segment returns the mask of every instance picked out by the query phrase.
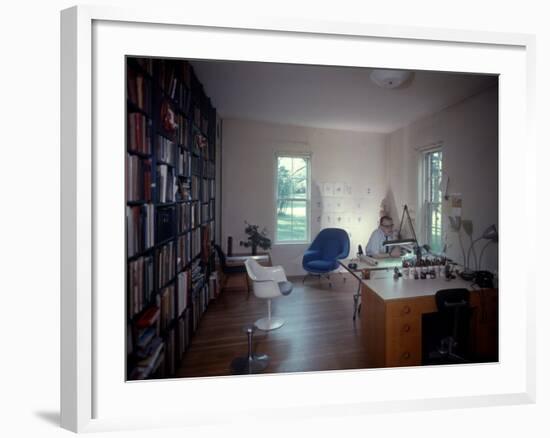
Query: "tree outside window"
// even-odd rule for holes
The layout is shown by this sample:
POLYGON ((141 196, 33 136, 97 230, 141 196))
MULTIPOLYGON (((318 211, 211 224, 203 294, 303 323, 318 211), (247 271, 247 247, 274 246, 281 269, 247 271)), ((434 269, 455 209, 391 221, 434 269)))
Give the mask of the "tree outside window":
POLYGON ((443 157, 441 148, 424 153, 424 180, 425 184, 424 191, 424 199, 426 215, 425 217, 426 227, 426 239, 427 243, 434 252, 441 252, 443 247, 442 230, 442 194, 440 186, 442 175, 442 161, 443 157))
POLYGON ((279 242, 305 242, 309 240, 310 168, 310 161, 309 157, 300 155, 295 156, 291 155, 277 155, 277 191, 276 214, 276 240, 279 242))

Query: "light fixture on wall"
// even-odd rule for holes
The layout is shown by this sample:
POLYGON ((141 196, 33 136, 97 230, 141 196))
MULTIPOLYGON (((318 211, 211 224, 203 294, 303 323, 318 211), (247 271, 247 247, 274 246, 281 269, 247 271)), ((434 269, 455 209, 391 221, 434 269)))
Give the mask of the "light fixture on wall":
POLYGON ((484 232, 479 240, 483 239, 487 240, 486 244, 483 247, 480 254, 478 261, 478 265, 481 270, 483 255, 485 250, 490 243, 498 243, 498 232, 496 226, 497 225, 492 224, 494 225, 489 226, 484 232))
POLYGON ((370 73, 370 78, 374 83, 380 87, 390 89, 394 89, 399 87, 405 83, 411 76, 413 74, 409 71, 401 70, 375 69, 370 73))
POLYGON ((471 244, 467 254, 465 272, 469 273, 474 272, 470 268, 470 253, 473 255, 475 272, 481 270, 481 263, 483 258, 483 254, 485 250, 490 243, 498 243, 498 231, 495 224, 491 225, 485 229, 481 236, 475 239, 472 238, 473 230, 473 225, 472 221, 463 221, 463 228, 468 236, 470 237, 471 244), (487 243, 483 247, 480 255, 478 259, 475 249, 476 243, 481 240, 487 240, 487 243))

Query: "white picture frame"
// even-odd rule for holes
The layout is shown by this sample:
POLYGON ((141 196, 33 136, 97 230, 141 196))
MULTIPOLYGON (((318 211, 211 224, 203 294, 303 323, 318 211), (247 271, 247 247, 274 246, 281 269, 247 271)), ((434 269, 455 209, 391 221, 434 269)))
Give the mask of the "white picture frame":
MULTIPOLYGON (((124 89, 117 50, 139 42, 136 29, 151 36, 136 54, 133 48, 128 54, 151 56, 182 56, 159 35, 182 31, 202 39, 204 55, 226 52, 226 59, 240 59, 217 39, 222 32, 236 39, 286 44, 288 54, 272 51, 266 45, 258 52, 253 43, 246 46, 247 59, 295 62, 299 57, 288 44, 311 44, 305 63, 328 62, 343 65, 366 65, 356 48, 371 50, 374 65, 382 67, 476 71, 501 74, 500 142, 500 192, 533 205, 534 178, 525 174, 527 166, 519 166, 513 184, 505 179, 512 164, 506 148, 521 141, 525 151, 534 151, 533 139, 525 120, 533 116, 533 89, 527 85, 534 72, 534 36, 527 35, 348 23, 269 19, 231 18, 188 11, 181 13, 150 8, 145 10, 79 6, 61 12, 62 131, 61 186, 61 267, 61 427, 78 432, 206 424, 214 411, 218 422, 246 420, 251 414, 267 418, 291 412, 294 418, 306 418, 312 415, 340 415, 351 412, 362 413, 529 403, 534 402, 534 291, 526 275, 516 278, 505 274, 514 261, 501 250, 501 363, 465 367, 411 368, 210 379, 190 379, 126 383, 121 381, 123 356, 124 321, 118 303, 107 311, 102 294, 107 284, 124 296, 120 270, 124 258, 106 270, 110 250, 122 255, 120 223, 113 224, 106 211, 118 205, 123 187, 122 142, 118 159, 115 154, 121 127, 115 126, 125 104, 115 99, 124 89), (273 403, 279 403, 277 413, 270 412, 270 406, 244 406, 240 402, 258 391, 270 392, 273 403), (174 392, 183 389, 198 399, 191 412, 185 402, 169 404, 174 392), (149 407, 147 415, 133 407, 130 400, 141 395, 160 401, 149 407), (118 134, 112 135, 114 160, 106 162, 102 140, 110 129, 118 134), (105 88, 111 90, 113 125, 104 124, 105 88), (477 391, 471 384, 436 386, 451 376, 465 382, 473 378, 477 391), (297 393, 290 404, 284 394, 293 388, 297 393), (104 34, 108 34, 112 47, 106 48, 104 34), (356 390, 368 384, 369 392, 356 390), (117 62, 105 65, 112 55, 117 62), (205 397, 216 393, 215 402, 205 397), (511 324, 511 311, 518 314, 511 324), (490 66, 485 58, 492 55, 490 66), (112 332, 113 341, 105 336, 112 332)), ((501 196, 500 248, 513 247, 518 241, 513 232, 514 208, 501 196)), ((187 57, 200 57, 199 49, 190 47, 187 57)))

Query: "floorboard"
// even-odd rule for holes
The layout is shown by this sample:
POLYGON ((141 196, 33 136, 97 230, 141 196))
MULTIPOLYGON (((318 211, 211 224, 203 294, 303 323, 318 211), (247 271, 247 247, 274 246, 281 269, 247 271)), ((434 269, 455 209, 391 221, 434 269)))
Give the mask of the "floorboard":
MULTIPOLYGON (((308 278, 304 286, 301 278, 292 278, 295 287, 290 295, 272 300, 272 314, 285 319, 285 326, 270 332, 256 331, 253 338, 253 352, 265 353, 270 356, 270 364, 265 373, 299 372, 366 368, 365 350, 361 341, 360 318, 353 322, 353 295, 357 288, 357 281, 351 276, 335 275, 330 288, 326 279, 308 278)), ((267 301, 255 297, 252 292, 249 298, 245 289, 225 290, 216 300, 211 302, 201 321, 177 373, 177 377, 198 377, 231 375, 229 367, 232 359, 247 353, 247 338, 242 328, 267 314, 267 301)))

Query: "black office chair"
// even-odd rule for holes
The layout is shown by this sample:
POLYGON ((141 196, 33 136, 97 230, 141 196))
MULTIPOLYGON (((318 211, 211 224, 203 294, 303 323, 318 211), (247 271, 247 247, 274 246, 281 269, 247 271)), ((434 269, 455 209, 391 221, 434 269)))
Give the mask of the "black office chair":
POLYGON ((469 304, 469 290, 462 288, 441 290, 436 292, 435 298, 438 311, 436 315, 436 323, 434 327, 437 333, 437 337, 439 344, 436 349, 429 352, 429 363, 434 364, 450 364, 467 363, 468 347, 467 349, 471 310, 469 304))
POLYGON ((214 243, 214 247, 218 256, 220 262, 220 266, 223 274, 226 276, 233 274, 242 274, 246 277, 247 287, 248 297, 250 293, 250 288, 246 268, 243 263, 242 265, 228 266, 226 263, 226 257, 222 249, 219 245, 215 244, 214 243))

